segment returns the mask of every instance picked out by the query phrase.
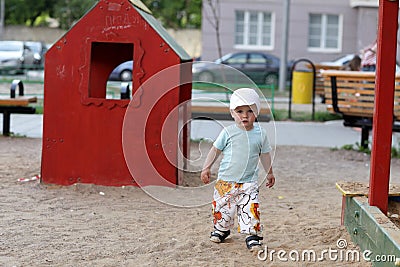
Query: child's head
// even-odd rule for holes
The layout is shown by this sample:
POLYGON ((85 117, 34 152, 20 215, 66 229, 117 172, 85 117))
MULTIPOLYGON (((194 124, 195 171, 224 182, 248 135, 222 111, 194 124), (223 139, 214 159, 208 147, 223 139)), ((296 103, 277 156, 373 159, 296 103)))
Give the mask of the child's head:
POLYGON ((259 113, 261 108, 259 96, 255 90, 250 88, 242 88, 235 90, 232 95, 230 101, 230 110, 236 110, 234 109, 240 106, 250 106, 254 105, 256 106, 256 110, 254 110, 254 114, 257 116, 259 113))

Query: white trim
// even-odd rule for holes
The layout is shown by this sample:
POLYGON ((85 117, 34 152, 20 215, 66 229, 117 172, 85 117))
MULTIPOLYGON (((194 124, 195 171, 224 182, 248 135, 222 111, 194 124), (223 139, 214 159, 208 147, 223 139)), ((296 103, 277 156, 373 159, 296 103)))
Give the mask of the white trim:
POLYGON ((276 21, 276 17, 275 12, 271 12, 271 42, 270 44, 271 50, 274 49, 275 45, 275 35, 276 21))
POLYGON ((308 47, 307 50, 308 52, 323 53, 337 53, 342 51, 341 49, 323 48, 312 48, 308 47))
POLYGON ((343 27, 344 29, 343 23, 344 19, 343 18, 343 14, 339 14, 338 29, 338 48, 339 52, 341 52, 343 47, 343 27))
POLYGON ((321 33, 320 37, 321 41, 320 44, 320 48, 325 48, 326 46, 326 38, 327 22, 327 14, 321 14, 321 33))
POLYGON ((249 50, 255 50, 253 51, 262 50, 271 50, 271 51, 273 50, 273 46, 269 46, 253 45, 234 45, 235 50, 236 49, 249 50))
MULTIPOLYGON (((257 33, 258 37, 257 40, 257 45, 262 46, 263 34, 262 35, 263 27, 263 20, 264 16, 263 12, 258 12, 257 15, 257 33)), ((272 17, 271 18, 272 20, 272 17)))
POLYGON ((243 38, 243 44, 246 45, 247 45, 249 36, 249 15, 250 15, 248 11, 243 11, 244 13, 244 26, 243 31, 244 29, 243 38))
POLYGON ((379 0, 350 0, 350 5, 352 8, 357 7, 379 7, 379 0))

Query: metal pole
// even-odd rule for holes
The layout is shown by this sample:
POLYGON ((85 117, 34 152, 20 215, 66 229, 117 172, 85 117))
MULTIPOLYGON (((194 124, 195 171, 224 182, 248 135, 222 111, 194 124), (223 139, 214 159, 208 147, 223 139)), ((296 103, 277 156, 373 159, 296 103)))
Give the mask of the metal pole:
POLYGON ((290 10, 290 0, 285 0, 284 2, 283 23, 282 37, 281 58, 280 64, 279 83, 279 91, 285 91, 286 87, 287 67, 287 62, 288 40, 289 24, 290 10))
POLYGON ((0 5, 0 40, 3 40, 4 38, 4 26, 5 10, 5 0, 1 0, 0 5))
POLYGON ((370 206, 377 206, 386 215, 388 208, 388 197, 390 173, 391 149, 394 100, 395 66, 397 37, 398 17, 399 1, 379 0, 379 7, 378 47, 377 56, 377 66, 375 82, 375 96, 373 126, 373 138, 371 156, 369 200, 370 206))

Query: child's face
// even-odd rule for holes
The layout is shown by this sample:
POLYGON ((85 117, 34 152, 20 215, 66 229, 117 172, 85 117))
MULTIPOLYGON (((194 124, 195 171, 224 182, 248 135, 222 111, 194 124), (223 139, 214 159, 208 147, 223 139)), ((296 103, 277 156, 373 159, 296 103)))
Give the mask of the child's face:
POLYGON ((256 119, 257 106, 254 104, 249 106, 248 105, 240 106, 237 107, 233 110, 231 110, 231 114, 235 121, 238 126, 239 127, 246 130, 251 130, 256 119))

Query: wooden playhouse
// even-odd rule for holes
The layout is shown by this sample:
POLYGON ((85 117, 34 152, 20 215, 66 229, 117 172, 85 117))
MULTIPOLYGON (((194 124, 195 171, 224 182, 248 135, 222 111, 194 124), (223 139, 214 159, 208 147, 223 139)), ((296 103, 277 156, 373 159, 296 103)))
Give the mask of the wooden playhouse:
MULTIPOLYGON (((132 81, 132 96, 139 91, 147 97, 151 91, 161 88, 142 87, 151 77, 168 68, 178 69, 167 77, 158 77, 158 84, 164 84, 163 79, 175 81, 175 85, 156 100, 150 112, 136 105, 131 106, 135 113, 147 119, 144 129, 140 129, 145 135, 131 136, 135 140, 145 143, 147 155, 133 153, 129 160, 137 161, 146 156, 151 161, 155 169, 170 184, 179 184, 179 164, 178 151, 182 151, 184 156, 188 156, 189 140, 188 127, 183 126, 190 116, 190 108, 180 109, 178 114, 175 110, 189 101, 191 97, 191 58, 168 34, 151 13, 140 1, 128 0, 101 0, 47 51, 45 64, 43 136, 41 178, 44 183, 67 185, 78 183, 89 183, 114 186, 129 185, 138 185, 127 165, 122 142, 124 118, 131 99, 108 99, 106 90, 108 77, 112 70, 122 62, 133 60, 132 81), (169 132, 167 139, 161 137, 163 124, 167 117, 170 117, 169 132), (168 143, 168 152, 161 148, 168 143), (170 116, 171 111, 175 116, 170 116)), ((128 148, 135 153, 135 146, 128 148)))

